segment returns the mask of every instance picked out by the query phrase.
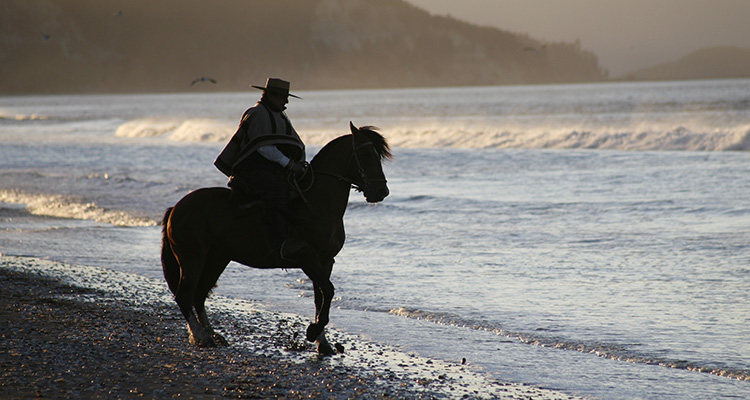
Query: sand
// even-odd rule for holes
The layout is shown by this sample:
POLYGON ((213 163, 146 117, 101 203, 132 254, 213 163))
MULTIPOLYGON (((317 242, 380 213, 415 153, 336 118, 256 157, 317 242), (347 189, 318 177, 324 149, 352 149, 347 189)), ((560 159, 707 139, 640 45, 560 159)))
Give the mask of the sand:
POLYGON ((468 363, 439 361, 406 353, 328 328, 329 340, 344 347, 344 353, 326 357, 317 356, 313 346, 302 339, 308 321, 300 316, 264 310, 261 304, 215 296, 209 299, 208 306, 216 328, 229 340, 230 346, 198 349, 188 343, 185 324, 164 282, 101 268, 70 265, 34 258, 1 256, 0 261, 0 322, 0 399, 56 398, 169 398, 204 399, 227 398, 413 399, 453 398, 532 399, 574 399, 568 395, 527 385, 504 383, 492 379, 468 363))

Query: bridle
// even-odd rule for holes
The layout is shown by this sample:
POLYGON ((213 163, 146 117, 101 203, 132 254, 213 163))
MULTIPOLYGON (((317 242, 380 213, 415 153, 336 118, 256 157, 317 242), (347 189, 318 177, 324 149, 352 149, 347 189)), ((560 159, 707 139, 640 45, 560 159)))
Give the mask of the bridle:
POLYGON ((383 178, 372 178, 368 177, 367 172, 363 166, 358 153, 362 149, 369 147, 374 147, 373 143, 369 141, 359 145, 356 144, 356 138, 352 134, 352 153, 348 162, 353 158, 355 162, 361 179, 361 184, 343 175, 322 170, 313 170, 312 166, 309 166, 305 174, 301 177, 301 181, 308 173, 311 176, 309 185, 304 188, 300 188, 296 181, 292 179, 295 188, 302 198, 304 199, 303 193, 309 190, 313 186, 316 173, 333 177, 340 181, 346 183, 351 187, 360 192, 366 192, 375 183, 387 183, 387 180, 383 178))
POLYGON ((364 192, 368 190, 373 183, 386 183, 387 179, 381 178, 376 179, 368 177, 367 172, 364 168, 360 160, 359 151, 365 148, 374 147, 374 144, 370 141, 368 141, 359 145, 356 144, 356 138, 352 134, 352 147, 353 151, 349 159, 354 158, 361 181, 361 185, 352 180, 342 175, 338 174, 329 173, 325 171, 318 171, 321 173, 333 176, 342 181, 350 185, 351 187, 360 192, 364 192))

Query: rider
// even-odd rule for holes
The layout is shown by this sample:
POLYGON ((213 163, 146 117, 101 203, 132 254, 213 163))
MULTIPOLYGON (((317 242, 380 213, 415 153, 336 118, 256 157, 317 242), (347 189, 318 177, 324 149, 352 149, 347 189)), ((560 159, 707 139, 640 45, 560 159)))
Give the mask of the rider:
POLYGON ((264 86, 250 85, 264 91, 260 101, 243 113, 239 128, 214 163, 221 172, 230 177, 230 185, 235 191, 237 186, 248 188, 262 198, 265 208, 264 222, 268 228, 268 239, 272 249, 279 248, 282 260, 290 261, 307 245, 290 235, 288 227, 289 211, 289 187, 287 178, 290 173, 298 176, 303 175, 307 167, 305 160, 305 146, 284 112, 289 96, 301 98, 289 93, 290 82, 275 78, 268 78, 264 86))

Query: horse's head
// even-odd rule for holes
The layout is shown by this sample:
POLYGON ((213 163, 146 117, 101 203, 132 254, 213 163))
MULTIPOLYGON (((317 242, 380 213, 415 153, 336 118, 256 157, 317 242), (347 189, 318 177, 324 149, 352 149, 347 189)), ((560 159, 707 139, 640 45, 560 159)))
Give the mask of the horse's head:
POLYGON ((377 132, 374 127, 368 126, 357 128, 350 122, 350 128, 352 135, 353 152, 350 162, 350 178, 355 188, 362 191, 367 201, 372 203, 379 202, 390 194, 382 167, 382 160, 393 158, 389 146, 383 136, 377 132))

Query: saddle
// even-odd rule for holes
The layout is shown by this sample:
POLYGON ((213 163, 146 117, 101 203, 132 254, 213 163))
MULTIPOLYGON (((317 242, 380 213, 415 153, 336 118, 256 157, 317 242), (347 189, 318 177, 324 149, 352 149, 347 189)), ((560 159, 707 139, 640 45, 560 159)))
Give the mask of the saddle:
MULTIPOLYGON (((239 176, 231 175, 229 179, 227 186, 231 189, 230 202, 235 208, 243 209, 252 208, 257 204, 262 205, 265 193, 263 189, 254 186, 241 177, 239 176)), ((293 186, 290 182, 289 189, 289 200, 291 202, 301 197, 301 193, 293 187, 293 186)), ((293 180, 294 178, 292 174, 288 174, 288 179, 293 180)))
POLYGON ((257 207, 263 207, 263 191, 258 188, 251 185, 241 177, 232 175, 229 178, 227 185, 231 190, 230 199, 230 203, 236 210, 248 210, 257 207))
MULTIPOLYGON (((240 176, 231 176, 227 185, 231 188, 230 203, 233 213, 238 220, 257 215, 266 215, 267 202, 263 188, 251 184, 240 176)), ((290 187, 290 211, 286 218, 286 227, 290 239, 303 236, 303 231, 309 224, 309 217, 297 206, 294 200, 300 198, 300 194, 290 187)), ((303 241, 297 240, 292 244, 284 242, 281 249, 271 241, 266 230, 266 240, 272 249, 270 258, 280 256, 279 261, 284 265, 292 260, 281 254, 286 254, 283 246, 287 245, 290 257, 302 251, 309 251, 308 245, 303 241)), ((265 220, 266 228, 271 229, 265 220)))

